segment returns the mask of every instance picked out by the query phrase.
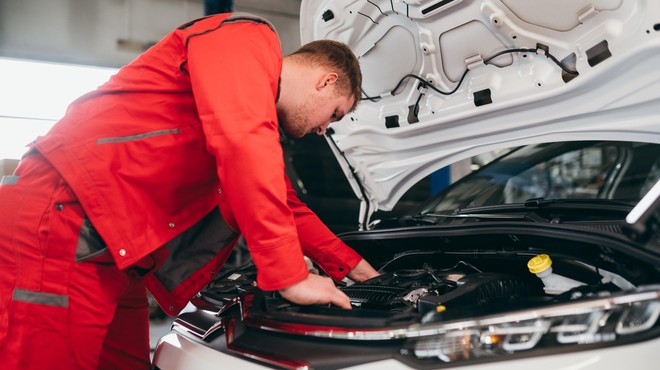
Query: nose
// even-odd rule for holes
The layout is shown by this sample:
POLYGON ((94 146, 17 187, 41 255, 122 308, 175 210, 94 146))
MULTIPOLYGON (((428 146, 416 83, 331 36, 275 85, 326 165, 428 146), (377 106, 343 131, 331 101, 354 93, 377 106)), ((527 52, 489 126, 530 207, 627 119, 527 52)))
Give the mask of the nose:
POLYGON ((321 126, 317 127, 316 132, 317 135, 321 136, 325 134, 326 130, 329 125, 329 123, 328 123, 321 126))

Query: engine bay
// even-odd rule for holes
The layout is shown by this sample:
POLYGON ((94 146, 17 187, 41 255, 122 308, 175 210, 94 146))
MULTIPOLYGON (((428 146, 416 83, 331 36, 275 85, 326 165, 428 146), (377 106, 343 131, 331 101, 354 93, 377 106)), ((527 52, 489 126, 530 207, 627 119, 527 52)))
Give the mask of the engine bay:
MULTIPOLYGON (((580 285, 560 293, 548 294, 544 289, 544 282, 528 270, 526 264, 532 255, 528 253, 518 255, 512 254, 505 257, 489 252, 451 255, 430 253, 426 251, 412 251, 397 256, 389 260, 379 271, 381 275, 363 282, 353 282, 346 279, 337 286, 351 299, 352 313, 342 312, 342 316, 371 317, 383 317, 389 315, 402 315, 420 318, 426 316, 431 320, 447 320, 486 315, 518 309, 537 307, 589 297, 594 297, 636 287, 633 283, 616 273, 557 255, 554 259, 555 272, 567 274, 580 281, 580 285)), ((219 275, 200 294, 206 302, 211 302, 221 306, 242 294, 257 291, 255 266, 249 265, 243 268, 227 271, 219 275)), ((326 306, 299 306, 286 301, 276 292, 261 292, 265 299, 267 312, 277 314, 295 314, 336 315, 339 309, 326 306)))
POLYGON ((451 230, 421 232, 365 232, 345 234, 344 240, 377 269, 380 275, 367 281, 355 282, 346 279, 336 284, 350 299, 352 307, 350 311, 327 305, 300 306, 283 299, 278 292, 259 291, 256 281, 256 268, 251 264, 224 269, 198 296, 202 306, 210 304, 219 309, 248 295, 252 308, 249 315, 270 320, 338 326, 377 327, 392 325, 470 319, 520 310, 535 309, 561 304, 601 298, 659 283, 660 273, 653 262, 638 258, 612 235, 585 238, 585 233, 594 227, 557 227, 551 230, 543 225, 525 225, 524 229, 515 226, 509 229, 498 223, 493 231, 480 225, 464 226, 451 230), (553 278, 572 282, 567 286, 547 286, 548 282, 529 270, 528 263, 541 254, 551 260, 553 278))
MULTIPOLYGON (((286 300, 276 291, 261 291, 256 284, 256 268, 251 264, 225 269, 192 301, 200 310, 182 316, 174 324, 208 343, 223 343, 221 333, 226 333, 233 351, 252 353, 263 351, 262 341, 271 341, 279 347, 314 346, 324 339, 332 339, 325 343, 344 355, 349 348, 362 345, 389 358, 391 349, 403 360, 417 365, 431 361, 452 362, 529 351, 539 348, 565 348, 569 344, 609 344, 640 339, 648 332, 660 331, 660 275, 655 262, 638 258, 613 238, 584 238, 584 232, 544 233, 544 229, 534 228, 531 232, 501 233, 480 232, 440 233, 367 233, 345 240, 377 269, 380 275, 362 282, 345 279, 335 284, 349 297, 352 309, 348 310, 328 305, 297 305, 286 300), (541 276, 532 262, 539 259, 552 267, 552 274, 541 276)), ((317 353, 310 349, 295 353, 295 357, 315 358, 317 353)), ((323 361, 342 361, 339 357, 323 355, 323 361)), ((325 274, 314 265, 309 272, 325 274)), ((364 356, 364 346, 354 356, 364 356)))
POLYGON ((426 264, 414 269, 402 269, 383 274, 370 280, 341 288, 349 297, 354 308, 369 310, 385 310, 391 312, 415 312, 424 314, 428 312, 460 307, 464 312, 466 307, 491 307, 504 304, 520 304, 529 297, 534 295, 534 291, 540 288, 530 279, 524 279, 508 274, 483 272, 466 262, 460 261, 457 265, 447 269, 436 269, 426 264))

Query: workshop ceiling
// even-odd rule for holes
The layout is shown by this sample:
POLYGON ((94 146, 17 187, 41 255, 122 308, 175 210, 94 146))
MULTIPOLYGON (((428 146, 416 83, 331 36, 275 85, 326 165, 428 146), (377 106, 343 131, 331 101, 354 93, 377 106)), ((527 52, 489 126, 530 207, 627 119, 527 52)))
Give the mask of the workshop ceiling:
MULTIPOLYGON (((175 27, 189 20, 205 15, 204 0, 4 0, 0 0, 0 57, 6 57, 114 67, 119 67, 129 62, 144 50, 164 36, 175 27)), ((299 14, 300 0, 233 0, 234 11, 247 12, 267 18, 275 25, 281 40, 284 54, 290 53, 300 45, 299 26, 299 14)))

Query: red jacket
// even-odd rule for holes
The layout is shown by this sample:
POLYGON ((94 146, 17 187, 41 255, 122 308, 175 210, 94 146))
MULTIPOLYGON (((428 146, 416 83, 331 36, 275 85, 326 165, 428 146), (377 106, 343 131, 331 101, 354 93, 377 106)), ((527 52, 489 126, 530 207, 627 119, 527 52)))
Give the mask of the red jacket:
POLYGON ((181 26, 117 73, 105 84, 72 103, 65 116, 46 136, 38 138, 35 146, 61 174, 77 195, 88 217, 106 243, 119 268, 131 266, 165 244, 170 254, 165 265, 146 280, 150 291, 169 314, 177 314, 193 295, 208 283, 228 257, 240 230, 245 237, 258 271, 258 285, 265 290, 277 290, 303 280, 308 274, 303 258, 303 252, 317 262, 333 278, 340 279, 360 261, 361 257, 334 236, 308 208, 298 200, 286 178, 275 105, 282 61, 279 41, 271 26, 262 19, 240 14, 224 14, 203 18, 181 26))

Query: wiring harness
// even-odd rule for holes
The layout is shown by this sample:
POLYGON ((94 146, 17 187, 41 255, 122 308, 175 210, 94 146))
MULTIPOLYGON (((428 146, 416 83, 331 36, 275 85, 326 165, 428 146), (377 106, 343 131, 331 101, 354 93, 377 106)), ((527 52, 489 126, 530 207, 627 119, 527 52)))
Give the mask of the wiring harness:
MULTIPOLYGON (((556 57, 549 53, 547 47, 541 45, 537 45, 537 48, 513 48, 500 51, 489 57, 483 60, 483 63, 488 65, 494 59, 502 55, 514 53, 533 53, 539 55, 543 55, 550 59, 566 73, 573 75, 578 75, 578 72, 567 67, 556 58, 556 57)), ((442 95, 452 95, 458 90, 469 71, 469 67, 467 67, 455 87, 450 91, 442 91, 418 75, 412 74, 407 74, 400 79, 395 88, 385 95, 390 95, 394 96, 403 83, 405 81, 410 78, 417 79, 420 83, 419 88, 428 88, 442 95)), ((384 97, 383 95, 372 97, 368 96, 363 92, 362 100, 378 101, 384 97)), ((424 94, 420 94, 415 105, 417 111, 419 102, 424 94)))

